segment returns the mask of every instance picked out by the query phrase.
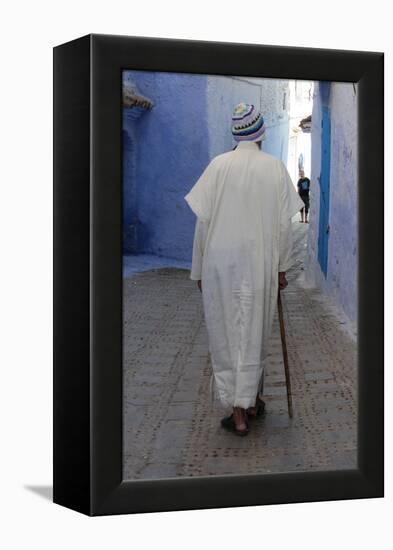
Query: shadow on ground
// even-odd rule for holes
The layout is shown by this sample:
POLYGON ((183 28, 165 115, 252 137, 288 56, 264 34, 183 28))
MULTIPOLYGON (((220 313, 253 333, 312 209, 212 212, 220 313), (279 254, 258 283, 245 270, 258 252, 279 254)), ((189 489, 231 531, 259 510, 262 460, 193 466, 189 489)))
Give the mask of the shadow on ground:
POLYGON ((45 486, 25 485, 24 488, 34 493, 47 500, 48 500, 52 501, 53 497, 53 487, 51 486, 45 486))

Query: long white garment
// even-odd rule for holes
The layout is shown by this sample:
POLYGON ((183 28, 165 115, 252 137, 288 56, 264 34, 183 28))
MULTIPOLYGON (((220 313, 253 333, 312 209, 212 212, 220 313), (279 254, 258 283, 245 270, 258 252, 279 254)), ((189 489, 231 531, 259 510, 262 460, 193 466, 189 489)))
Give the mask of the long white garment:
POLYGON ((240 142, 236 150, 215 157, 185 198, 197 218, 194 241, 191 280, 202 280, 203 302, 215 383, 221 401, 224 406, 236 406, 246 408, 254 405, 258 386, 262 375, 262 362, 267 352, 266 345, 271 329, 278 289, 278 272, 288 270, 291 254, 291 218, 303 207, 303 203, 296 192, 284 164, 279 160, 261 151, 254 142, 240 142))

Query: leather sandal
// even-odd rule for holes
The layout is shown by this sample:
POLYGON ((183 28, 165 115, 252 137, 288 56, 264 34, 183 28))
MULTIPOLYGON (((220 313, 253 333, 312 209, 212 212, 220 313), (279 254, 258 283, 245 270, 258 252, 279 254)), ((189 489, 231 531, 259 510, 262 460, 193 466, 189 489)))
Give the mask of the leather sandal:
POLYGON ((256 410, 255 414, 253 414, 249 413, 249 409, 247 409, 247 412, 248 418, 255 418, 261 416, 265 411, 265 402, 261 399, 258 397, 256 400, 256 406, 251 408, 255 408, 256 410))
POLYGON ((241 430, 237 429, 236 424, 233 418, 233 414, 229 415, 231 416, 226 417, 221 420, 221 426, 229 431, 230 431, 240 436, 246 436, 249 432, 248 424, 246 421, 246 426, 248 427, 244 430, 241 430))

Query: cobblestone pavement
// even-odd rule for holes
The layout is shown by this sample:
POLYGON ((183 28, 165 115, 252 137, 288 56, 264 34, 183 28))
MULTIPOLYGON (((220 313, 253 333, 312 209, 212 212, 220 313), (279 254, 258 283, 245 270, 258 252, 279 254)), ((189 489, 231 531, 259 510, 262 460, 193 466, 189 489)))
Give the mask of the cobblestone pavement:
POLYGON ((303 284, 303 263, 307 225, 295 222, 295 264, 288 274, 289 285, 282 295, 293 396, 294 416, 291 420, 287 413, 285 380, 278 321, 275 317, 265 373, 265 388, 266 414, 253 422, 249 436, 241 438, 225 431, 220 426, 220 420, 225 413, 210 392, 210 367, 201 296, 186 270, 174 268, 155 269, 124 279, 124 395, 123 466, 125 479, 154 479, 171 477, 348 469, 356 466, 356 345, 321 293, 303 284))

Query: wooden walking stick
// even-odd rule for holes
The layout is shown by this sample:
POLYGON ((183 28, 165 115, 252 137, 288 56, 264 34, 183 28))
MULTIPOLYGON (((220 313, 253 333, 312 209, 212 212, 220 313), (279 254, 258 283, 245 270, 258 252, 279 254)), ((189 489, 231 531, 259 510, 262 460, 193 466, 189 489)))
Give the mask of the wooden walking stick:
POLYGON ((293 418, 292 398, 290 377, 287 351, 285 329, 283 311, 281 299, 281 293, 279 289, 278 294, 278 312, 280 328, 280 332, 282 345, 283 357, 285 373, 286 385, 287 394, 288 412, 290 418, 293 418))

